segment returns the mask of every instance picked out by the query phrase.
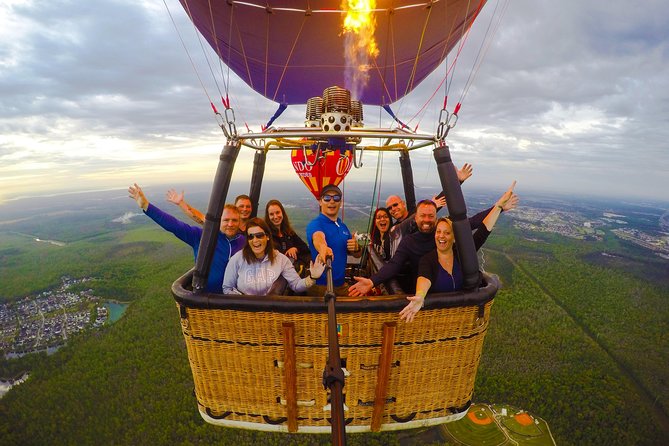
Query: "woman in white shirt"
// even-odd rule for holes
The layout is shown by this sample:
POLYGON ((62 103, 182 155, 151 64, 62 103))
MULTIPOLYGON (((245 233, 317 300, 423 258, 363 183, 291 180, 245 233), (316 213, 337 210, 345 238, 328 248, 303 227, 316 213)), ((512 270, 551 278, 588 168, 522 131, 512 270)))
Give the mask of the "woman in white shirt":
POLYGON ((254 217, 247 222, 245 233, 247 242, 243 249, 231 257, 225 272, 222 289, 224 294, 237 294, 266 295, 276 280, 281 276, 285 278, 290 288, 296 292, 302 292, 311 287, 324 271, 324 264, 318 260, 310 264, 310 276, 300 278, 288 257, 273 248, 271 232, 265 221, 254 217))

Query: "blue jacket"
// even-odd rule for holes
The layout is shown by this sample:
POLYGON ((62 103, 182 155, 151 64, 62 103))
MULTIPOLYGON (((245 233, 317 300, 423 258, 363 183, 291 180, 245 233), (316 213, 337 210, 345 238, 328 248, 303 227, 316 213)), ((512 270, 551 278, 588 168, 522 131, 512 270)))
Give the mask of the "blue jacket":
MULTIPOLYGON (((217 243, 213 258, 206 289, 209 292, 221 293, 224 273, 230 258, 233 254, 242 249, 245 243, 245 238, 242 234, 238 234, 229 240, 223 233, 219 231, 217 243)), ((145 213, 148 216, 164 229, 172 233, 178 238, 187 244, 192 247, 195 259, 197 258, 200 242, 202 235, 202 228, 189 225, 174 217, 164 212, 150 203, 145 213)))

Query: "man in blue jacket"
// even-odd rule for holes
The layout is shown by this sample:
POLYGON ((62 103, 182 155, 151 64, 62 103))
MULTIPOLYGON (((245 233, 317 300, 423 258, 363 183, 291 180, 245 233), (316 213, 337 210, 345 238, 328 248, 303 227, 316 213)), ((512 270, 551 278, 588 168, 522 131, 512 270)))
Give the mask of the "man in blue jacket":
MULTIPOLYGON (((238 251, 242 249, 245 243, 245 238, 239 231, 240 218, 239 211, 234 205, 226 204, 221 217, 220 230, 207 284, 206 292, 222 293, 222 285, 225 269, 231 256, 238 251)), ((128 188, 129 196, 135 200, 144 213, 164 229, 172 233, 181 240, 193 248, 194 258, 197 258, 202 232, 202 227, 189 225, 164 212, 149 202, 140 187, 136 183, 128 188)))

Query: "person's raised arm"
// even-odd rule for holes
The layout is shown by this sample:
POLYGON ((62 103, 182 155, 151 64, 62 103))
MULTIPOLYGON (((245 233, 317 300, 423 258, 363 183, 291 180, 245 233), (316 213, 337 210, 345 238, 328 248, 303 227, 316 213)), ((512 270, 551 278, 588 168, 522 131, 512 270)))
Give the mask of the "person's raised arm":
POLYGON ((204 223, 204 215, 197 209, 189 205, 185 200, 184 196, 184 192, 178 193, 174 189, 170 189, 166 194, 167 201, 176 205, 180 208, 185 215, 198 224, 201 225, 204 223))
MULTIPOLYGON (((461 168, 456 171, 458 180, 460 184, 463 184, 468 178, 472 176, 473 172, 473 168, 471 164, 465 163, 461 168)), ((445 192, 441 191, 440 193, 432 197, 432 201, 437 205, 437 212, 447 205, 446 204, 445 192)))
POLYGON ((328 246, 326 241, 325 234, 321 231, 317 231, 313 233, 312 238, 313 245, 318 253, 318 258, 320 258, 321 262, 326 263, 327 256, 334 258, 332 249, 328 246))
POLYGON ((493 228, 501 212, 511 210, 515 208, 519 201, 518 197, 512 192, 516 184, 515 179, 509 188, 497 201, 491 210, 482 222, 488 231, 492 231, 493 228))
POLYGON ((409 254, 406 248, 406 237, 400 244, 396 252, 390 260, 375 274, 370 278, 354 276, 356 283, 349 287, 349 296, 354 296, 354 297, 366 295, 374 286, 384 282, 396 276, 402 269, 405 263, 409 259, 409 254))
POLYGON ((140 186, 136 182, 128 188, 129 197, 134 199, 142 210, 145 211, 148 209, 149 203, 140 186))

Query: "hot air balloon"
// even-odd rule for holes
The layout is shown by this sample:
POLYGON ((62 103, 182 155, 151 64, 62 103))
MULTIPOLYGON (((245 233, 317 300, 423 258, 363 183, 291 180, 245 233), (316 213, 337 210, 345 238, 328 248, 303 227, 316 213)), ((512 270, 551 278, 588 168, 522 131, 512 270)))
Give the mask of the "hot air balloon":
MULTIPOLYGON (((372 39, 348 55, 343 49, 350 37, 342 24, 343 12, 340 1, 256 0, 238 1, 180 0, 190 19, 225 64, 258 93, 281 104, 307 104, 304 127, 265 127, 261 133, 238 134, 233 120, 227 116, 222 126, 227 140, 220 157, 196 265, 171 286, 181 318, 200 413, 207 422, 224 426, 280 432, 331 432, 334 444, 345 444, 345 433, 403 429, 437 424, 464 417, 471 402, 476 372, 498 282, 494 277, 480 273, 471 232, 466 221, 467 210, 445 137, 452 126, 448 113, 440 119, 437 134, 421 134, 406 128, 372 128, 363 126, 362 105, 388 105, 409 93, 445 59, 475 20, 486 1, 378 1, 355 19, 375 29, 372 39), (249 195, 257 207, 268 150, 290 151, 293 168, 316 198, 324 184, 341 182, 362 151, 384 151, 398 153, 408 208, 416 207, 409 151, 432 146, 439 176, 446 197, 459 251, 465 286, 463 291, 431 295, 420 317, 411 324, 399 324, 397 314, 406 304, 406 295, 394 279, 382 285, 383 296, 336 299, 330 289, 324 299, 286 295, 279 283, 267 296, 224 296, 204 291, 222 210, 227 196, 235 161, 242 146, 256 151, 249 195)), ((368 246, 363 262, 350 268, 365 276, 383 267, 383 260, 368 246)))
POLYGON ((442 62, 468 29, 485 4, 485 0, 455 0, 429 1, 413 0, 375 1, 368 17, 374 21, 376 56, 363 59, 348 55, 342 50, 348 35, 342 31, 342 4, 359 2, 296 0, 242 1, 180 0, 193 23, 226 65, 254 90, 273 101, 288 104, 305 104, 309 98, 319 96, 325 87, 341 86, 350 90, 355 98, 370 106, 390 104, 400 99, 411 91, 442 62), (353 85, 357 75, 365 79, 366 83, 362 91, 353 85))

